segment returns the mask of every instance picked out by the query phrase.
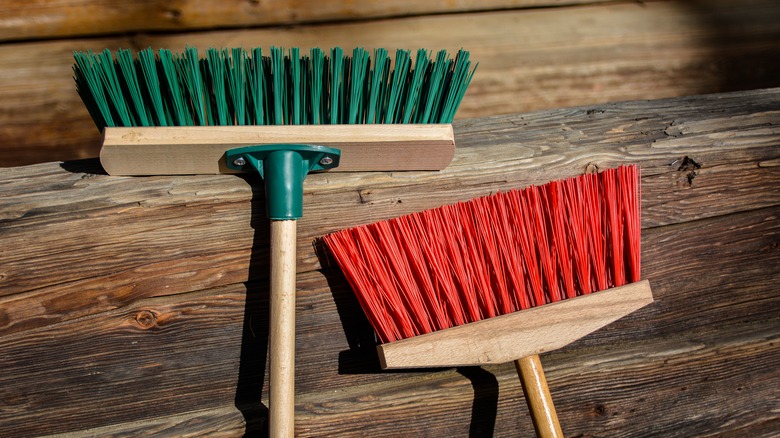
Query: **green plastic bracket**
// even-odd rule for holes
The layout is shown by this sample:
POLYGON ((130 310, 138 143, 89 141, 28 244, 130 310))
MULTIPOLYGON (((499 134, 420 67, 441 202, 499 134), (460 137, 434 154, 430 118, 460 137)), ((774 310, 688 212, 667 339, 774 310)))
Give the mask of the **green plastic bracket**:
POLYGON ((338 166, 340 157, 340 149, 316 145, 294 144, 271 144, 273 145, 250 146, 228 150, 225 155, 228 168, 240 171, 257 171, 264 180, 266 197, 267 215, 271 220, 294 220, 302 217, 303 205, 303 182, 309 172, 327 170, 338 166))

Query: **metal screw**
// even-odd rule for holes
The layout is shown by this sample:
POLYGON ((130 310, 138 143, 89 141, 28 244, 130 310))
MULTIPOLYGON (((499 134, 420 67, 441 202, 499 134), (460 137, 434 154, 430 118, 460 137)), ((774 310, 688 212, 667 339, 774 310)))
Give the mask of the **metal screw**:
POLYGON ((246 163, 246 159, 242 156, 240 156, 234 160, 233 163, 236 166, 244 166, 246 163))
POLYGON ((330 165, 333 163, 334 159, 328 156, 324 156, 319 162, 321 165, 326 166, 330 165))

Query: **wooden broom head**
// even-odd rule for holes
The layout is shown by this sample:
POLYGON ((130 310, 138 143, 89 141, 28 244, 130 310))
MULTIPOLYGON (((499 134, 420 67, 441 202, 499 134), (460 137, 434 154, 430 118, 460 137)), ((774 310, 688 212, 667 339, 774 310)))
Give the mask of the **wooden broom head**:
POLYGON ((434 58, 428 50, 420 49, 414 58, 409 50, 397 50, 393 59, 385 49, 376 49, 371 56, 366 49, 356 48, 349 57, 341 48, 330 49, 327 53, 315 47, 305 54, 295 47, 289 50, 273 47, 265 55, 261 49, 207 49, 205 58, 194 48, 188 48, 181 54, 162 49, 155 53, 150 48, 133 55, 129 50, 75 53, 74 74, 78 91, 97 126, 105 135, 100 158, 109 175, 187 174, 228 172, 223 153, 227 150, 242 146, 276 144, 306 144, 335 147, 342 150, 340 170, 440 170, 452 160, 454 148, 451 122, 474 74, 468 52, 460 50, 452 59, 446 51, 439 51, 434 58))
POLYGON ((384 368, 397 368, 475 365, 506 362, 564 346, 653 301, 648 282, 640 282, 640 203, 639 170, 635 165, 498 194, 330 234, 324 238, 383 344, 378 347, 384 368))
POLYGON ((99 159, 109 175, 157 175, 233 173, 225 161, 225 152, 242 146, 276 144, 310 144, 333 147, 341 151, 340 163, 330 171, 394 171, 441 170, 447 167, 454 157, 455 145, 451 124, 430 124, 356 125, 213 126, 179 127, 106 127, 99 159))

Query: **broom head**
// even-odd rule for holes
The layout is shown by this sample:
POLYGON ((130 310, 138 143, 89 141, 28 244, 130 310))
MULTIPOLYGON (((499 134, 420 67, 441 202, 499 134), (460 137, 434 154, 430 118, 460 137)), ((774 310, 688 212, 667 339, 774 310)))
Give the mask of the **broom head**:
MULTIPOLYGON (((226 162, 225 151, 246 146, 282 144, 303 144, 338 148, 341 156, 336 170, 353 171, 402 170, 440 170, 448 165, 454 154, 454 140, 450 124, 474 73, 467 51, 460 50, 453 59, 442 49, 433 58, 428 50, 419 49, 414 58, 409 50, 397 50, 394 58, 384 49, 375 49, 372 56, 364 48, 355 48, 350 56, 338 47, 325 52, 315 47, 305 54, 296 48, 286 50, 273 46, 266 54, 260 49, 208 49, 202 58, 196 48, 188 47, 183 53, 146 49, 134 55, 128 50, 75 53, 74 75, 79 94, 104 137, 100 161, 110 175, 209 174, 246 170, 226 162)), ((317 170, 332 170, 336 163, 317 170)))
POLYGON ((640 281, 640 203, 639 170, 635 165, 493 195, 330 234, 323 238, 345 275, 382 343, 378 349, 383 368, 459 366, 502 363, 560 348, 652 302, 648 281, 640 281))

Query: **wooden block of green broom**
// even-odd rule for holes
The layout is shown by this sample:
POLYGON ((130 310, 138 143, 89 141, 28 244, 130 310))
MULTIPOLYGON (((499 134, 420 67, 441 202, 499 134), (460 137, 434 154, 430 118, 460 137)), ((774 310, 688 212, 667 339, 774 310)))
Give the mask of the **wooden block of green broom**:
POLYGON ((419 50, 414 60, 408 50, 398 50, 393 60, 384 49, 374 50, 372 59, 367 51, 357 47, 349 58, 339 47, 328 52, 312 48, 306 56, 296 49, 271 48, 270 56, 264 56, 261 49, 208 50, 202 59, 196 48, 188 48, 181 54, 147 49, 134 56, 128 51, 75 54, 74 70, 77 89, 98 128, 105 134, 100 160, 109 175, 153 175, 206 174, 254 171, 261 174, 265 185, 267 213, 271 220, 269 433, 273 438, 294 436, 294 373, 296 246, 296 220, 303 215, 303 182, 310 171, 340 170, 344 171, 439 170, 447 166, 455 153, 451 121, 474 73, 466 51, 460 51, 453 60, 445 51, 438 52, 434 60, 427 50, 419 50))
POLYGON ((452 161, 455 149, 454 135, 451 124, 382 124, 271 126, 228 126, 148 127, 108 127, 104 129, 104 138, 100 154, 101 163, 109 175, 215 174, 240 172, 227 166, 225 151, 232 149, 254 145, 281 144, 312 144, 332 147, 340 150, 339 164, 330 171, 405 171, 442 170, 452 161))

